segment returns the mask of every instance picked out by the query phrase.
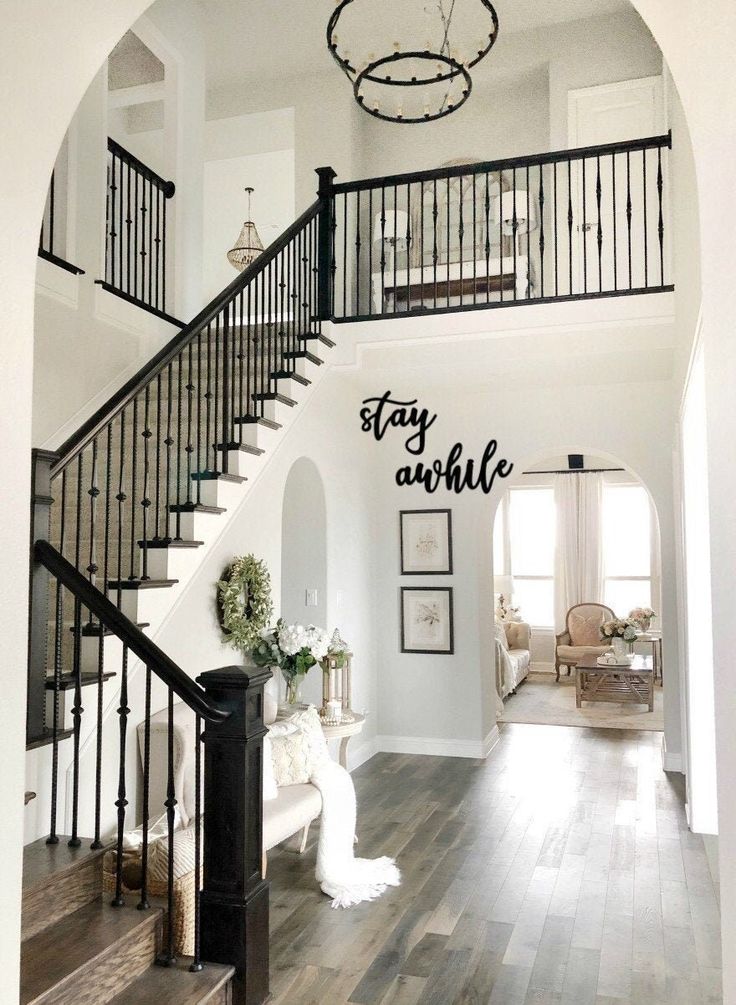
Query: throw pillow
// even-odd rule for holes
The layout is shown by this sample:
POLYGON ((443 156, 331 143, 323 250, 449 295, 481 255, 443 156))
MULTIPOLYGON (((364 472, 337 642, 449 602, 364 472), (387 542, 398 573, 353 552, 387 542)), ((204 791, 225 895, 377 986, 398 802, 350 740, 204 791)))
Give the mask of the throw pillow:
POLYGON ((303 732, 297 730, 289 734, 273 736, 271 740, 273 755, 272 759, 274 776, 277 786, 282 786, 307 783, 311 775, 309 752, 309 747, 306 736, 303 732))
POLYGON ((598 612, 588 615, 575 612, 569 618, 571 642, 573 646, 599 646, 603 644, 601 639, 600 630, 603 620, 602 614, 598 612))
POLYGON ((288 721, 297 727, 305 736, 308 749, 310 775, 322 764, 329 759, 329 753, 319 714, 314 706, 310 706, 306 709, 296 712, 289 716, 288 721))

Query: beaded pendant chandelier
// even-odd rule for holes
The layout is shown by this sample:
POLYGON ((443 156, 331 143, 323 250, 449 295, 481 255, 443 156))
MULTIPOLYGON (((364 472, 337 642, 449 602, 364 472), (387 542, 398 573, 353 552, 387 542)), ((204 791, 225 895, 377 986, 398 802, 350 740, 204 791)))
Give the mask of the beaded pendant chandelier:
POLYGON ((499 28, 498 16, 490 0, 339 0, 327 26, 327 44, 331 53, 352 84, 356 101, 367 113, 385 121, 403 123, 421 123, 440 119, 459 109, 467 100, 472 90, 471 69, 486 56, 496 41, 499 28))
POLYGON ((255 261, 264 249, 262 242, 258 234, 256 227, 251 218, 251 196, 254 190, 251 186, 244 189, 248 196, 248 218, 243 224, 234 247, 227 254, 228 261, 237 271, 241 272, 255 261))

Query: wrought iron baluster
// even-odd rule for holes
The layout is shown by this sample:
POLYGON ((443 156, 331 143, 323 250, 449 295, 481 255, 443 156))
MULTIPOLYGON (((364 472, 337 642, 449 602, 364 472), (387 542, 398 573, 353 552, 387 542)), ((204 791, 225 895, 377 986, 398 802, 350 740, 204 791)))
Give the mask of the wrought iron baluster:
POLYGON ((360 317, 361 313, 360 307, 361 301, 360 266, 361 252, 361 233, 360 224, 361 220, 360 205, 360 189, 356 193, 356 232, 355 243, 356 265, 356 306, 353 313, 360 317))
POLYGON ((207 450, 205 450, 205 458, 202 457, 202 362, 202 334, 201 330, 197 333, 196 340, 197 368, 197 421, 196 444, 196 470, 199 476, 196 485, 196 502, 198 506, 201 502, 201 477, 207 468, 207 450))
POLYGON ((134 287, 133 295, 137 300, 139 297, 138 290, 139 274, 138 276, 139 222, 140 211, 139 206, 139 175, 137 171, 134 174, 134 193, 133 197, 134 213, 134 236, 133 259, 134 287))
POLYGON ((124 505, 127 498, 125 490, 125 460, 126 456, 125 445, 125 409, 120 414, 120 434, 118 480, 118 491, 116 495, 117 506, 117 584, 117 606, 121 608, 121 595, 123 543, 124 505))
MULTIPOLYGON (((161 407, 162 377, 160 371, 156 378, 156 458, 155 467, 156 471, 155 488, 155 537, 156 541, 161 541, 161 479, 162 475, 161 466, 161 445, 162 425, 161 416, 162 412, 161 407)), ((164 532, 164 537, 168 536, 168 528, 165 521, 164 532)))
POLYGON ((397 276, 398 220, 397 216, 398 206, 398 186, 394 183, 393 190, 393 209, 392 224, 393 246, 393 294, 394 298, 393 307, 393 313, 397 313, 397 276))
POLYGON ((587 225, 588 227, 586 201, 587 197, 586 186, 586 159, 584 156, 581 161, 582 165, 582 228, 581 232, 582 236, 583 278, 583 292, 588 293, 587 282, 587 225))
POLYGON ((477 229, 476 182, 477 176, 474 172, 472 176, 472 229, 473 235, 471 248, 473 265, 473 304, 477 304, 477 292, 476 288, 477 280, 477 229))
POLYGON ((187 348, 187 360, 188 378, 185 388, 187 392, 187 437, 185 450, 186 454, 186 471, 187 487, 186 506, 193 506, 192 493, 193 476, 192 463, 193 444, 192 439, 193 417, 193 397, 195 386, 192 381, 192 343, 190 342, 187 348))
POLYGON ((632 210, 631 187, 630 152, 627 150, 626 159, 627 193, 626 207, 627 225, 628 261, 628 273, 629 289, 633 289, 632 250, 632 210))
POLYGON ((513 268, 514 282, 513 299, 517 300, 518 286, 517 247, 518 220, 517 209, 517 193, 516 170, 515 166, 512 170, 512 213, 513 249, 512 253, 513 257, 513 268))
POLYGON ((117 183, 115 173, 116 157, 113 151, 107 163, 108 180, 107 203, 108 208, 106 226, 107 243, 106 264, 106 279, 114 288, 115 284, 115 219, 117 183))
POLYGON ((103 847, 101 839, 101 798, 102 776, 102 740, 104 697, 103 691, 104 685, 104 645, 105 631, 103 623, 99 622, 97 626, 98 633, 97 676, 96 684, 97 688, 95 763, 95 801, 94 824, 94 837, 90 848, 97 850, 103 847))
POLYGON ((616 154, 611 154, 612 201, 612 229, 613 251, 613 285, 614 291, 618 291, 618 264, 617 241, 617 210, 616 187, 616 154))
MULTIPOLYGON (((457 180, 459 188, 458 203, 459 210, 458 215, 459 260, 459 287, 460 305, 463 305, 464 272, 463 268, 464 222, 464 176, 460 176, 457 180)), ((449 273, 448 275, 448 288, 449 286, 449 273)), ((449 269, 449 258, 448 260, 448 271, 449 269)))
POLYGON ((189 969, 193 972, 197 972, 203 969, 200 953, 200 930, 201 922, 200 907, 201 885, 201 832, 202 824, 201 801, 201 775, 202 720, 199 715, 195 715, 195 778, 194 783, 195 793, 194 856, 194 936, 193 959, 189 969))
POLYGON ((148 512, 151 505, 150 492, 150 454, 149 445, 152 432, 150 425, 150 383, 144 390, 144 426, 142 434, 143 442, 143 497, 141 501, 142 516, 141 577, 144 581, 149 579, 148 570, 148 557, 149 535, 148 512))
POLYGON ((411 233, 411 186, 407 183, 407 219, 405 239, 406 253, 406 274, 407 296, 407 301, 406 308, 408 312, 411 308, 411 257, 410 253, 411 233))
POLYGON ((386 211, 385 186, 381 185, 381 214, 380 218, 381 236, 381 255, 380 259, 381 277, 381 300, 380 313, 385 313, 386 303, 385 283, 386 255, 385 251, 386 241, 385 237, 386 227, 386 211))
POLYGON ((176 510, 175 523, 176 527, 175 540, 181 540, 181 524, 182 502, 181 492, 182 484, 182 401, 184 385, 183 374, 183 354, 181 351, 177 356, 178 368, 178 373, 176 385, 177 401, 175 457, 176 473, 176 510))
POLYGON ((117 838, 115 884, 115 894, 111 904, 115 907, 120 907, 124 905, 122 873, 123 861, 123 841, 125 828, 126 808, 128 804, 126 788, 126 759, 127 721, 130 710, 128 706, 128 647, 123 645, 122 656, 120 701, 118 710, 119 722, 119 763, 118 794, 116 802, 117 814, 117 838))
POLYGON ((527 164, 525 181, 526 197, 526 256, 527 262, 526 266, 527 274, 525 278, 525 282, 526 298, 529 299, 531 295, 531 230, 530 226, 531 222, 530 209, 530 182, 529 167, 527 164))
POLYGON ((132 401, 133 419, 131 442, 132 449, 131 454, 131 501, 130 514, 131 522, 129 546, 129 580, 134 582, 138 577, 138 572, 136 568, 136 558, 135 554, 136 540, 136 497, 138 489, 137 480, 138 471, 137 467, 138 459, 138 397, 132 401))
POLYGON ((571 162, 568 158, 567 164, 568 170, 568 246, 569 288, 569 294, 574 295, 573 272, 573 222, 574 218, 573 213, 572 188, 572 169, 571 162))
POLYGON ((348 215, 347 211, 348 197, 347 191, 343 195, 343 267, 342 271, 343 275, 343 317, 347 317, 347 298, 348 274, 348 259, 347 255, 348 241, 348 215))
POLYGON ((172 522, 170 514, 170 506, 172 502, 172 491, 171 487, 172 467, 171 451, 174 443, 172 434, 173 388, 173 362, 167 366, 167 389, 166 412, 166 436, 164 442, 166 448, 165 471, 165 502, 166 524, 166 540, 169 541, 172 537, 172 523, 178 524, 178 517, 172 522))
POLYGON ((126 197, 126 233, 127 237, 125 261, 126 261, 126 279, 125 292, 131 294, 131 268, 132 246, 132 233, 133 219, 131 213, 131 191, 132 187, 131 178, 131 166, 129 161, 126 166, 127 170, 126 197))
MULTIPOLYGON (((486 303, 490 303, 491 286, 490 265, 491 246, 490 233, 490 211, 491 207, 490 200, 490 180, 489 171, 484 173, 484 229, 485 237, 484 246, 486 281, 486 303)), ((501 266, 499 269, 499 284, 503 286, 503 270, 501 266)), ((499 250, 499 260, 500 258, 500 248, 499 250)))
POLYGON ((499 201, 499 214, 498 227, 499 247, 500 269, 500 302, 503 302, 505 297, 505 271, 506 267, 505 258, 505 246, 503 229, 504 225, 503 221, 504 213, 504 178, 503 171, 499 171, 498 179, 499 201))
POLYGON ((644 287, 647 288, 649 284, 648 281, 648 212, 647 173, 647 162, 646 151, 645 148, 642 152, 643 182, 642 188, 643 194, 643 240, 644 262, 644 287))
POLYGON ((81 847, 81 841, 78 835, 79 795, 80 765, 79 761, 80 755, 81 722, 83 713, 81 683, 81 652, 82 622, 81 601, 74 597, 74 639, 73 662, 74 686, 74 704, 72 709, 73 725, 73 756, 72 779, 72 820, 71 835, 68 843, 68 847, 81 847))
MULTIPOLYGON (((59 844, 57 831, 58 784, 59 752, 60 693, 62 670, 62 634, 64 630, 63 613, 63 587, 57 579, 56 583, 55 604, 54 669, 54 681, 52 723, 52 751, 51 784, 50 827, 46 844, 59 844)), ((61 473, 60 528, 59 552, 63 554, 64 548, 66 496, 66 467, 61 473)))
POLYGON ((450 194, 451 188, 449 175, 446 180, 446 306, 450 307, 450 260, 451 256, 450 252, 451 238, 450 240, 451 228, 451 217, 450 194))
POLYGON ((602 249, 603 239, 601 209, 601 202, 602 190, 600 166, 600 157, 596 157, 596 193, 597 215, 597 240, 598 262, 599 284, 599 292, 603 291, 602 276, 602 249))
POLYGON ((544 181, 544 172, 543 165, 539 164, 539 183, 538 196, 539 218, 539 245, 540 267, 540 297, 544 299, 544 273, 545 251, 544 209, 545 204, 544 181))
POLYGON ((151 714, 151 668, 146 665, 145 676, 144 737, 143 744, 143 775, 142 814, 141 877, 140 900, 137 906, 138 910, 145 910, 149 908, 148 893, 148 856, 149 842, 150 792, 151 714))
POLYGON ((374 279, 373 274, 373 230, 374 226, 373 205, 373 188, 368 189, 368 279, 369 283, 368 298, 368 313, 371 317, 373 313, 375 294, 373 288, 374 279))
POLYGON ((555 288, 555 296, 559 296, 559 276, 558 253, 559 238, 558 235, 558 199, 557 176, 557 162, 555 161, 553 165, 553 188, 554 210, 554 266, 555 288))
POLYGON ((420 262, 421 306, 424 306, 425 300, 425 286, 424 277, 425 255, 425 200, 424 179, 420 183, 420 262))
POLYGON ((659 146, 657 149, 657 182, 658 204, 658 234, 659 246, 660 268, 660 285, 664 286, 664 229, 663 206, 663 181, 662 158, 662 150, 659 146))

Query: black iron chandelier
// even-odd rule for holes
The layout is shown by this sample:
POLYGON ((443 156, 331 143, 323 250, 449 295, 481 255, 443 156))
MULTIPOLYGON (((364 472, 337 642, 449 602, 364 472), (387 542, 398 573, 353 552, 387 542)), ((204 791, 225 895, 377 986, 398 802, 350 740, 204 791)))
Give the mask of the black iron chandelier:
POLYGON ((498 16, 490 0, 378 0, 339 0, 327 26, 327 44, 331 53, 352 84, 355 100, 368 113, 384 121, 404 123, 421 123, 440 119, 459 109, 467 100, 472 90, 471 69, 486 56, 496 41, 499 28, 498 16), (374 38, 381 25, 386 42, 384 52, 369 51, 365 41, 374 38))

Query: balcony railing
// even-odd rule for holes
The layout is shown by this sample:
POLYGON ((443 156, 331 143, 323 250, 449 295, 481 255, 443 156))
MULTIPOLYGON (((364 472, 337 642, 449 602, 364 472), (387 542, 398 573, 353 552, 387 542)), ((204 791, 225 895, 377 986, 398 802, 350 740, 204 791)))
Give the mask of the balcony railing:
POLYGON ((671 290, 667 245, 667 154, 672 145, 670 134, 639 140, 353 182, 333 184, 331 170, 322 171, 323 191, 331 200, 329 255, 326 313, 335 321, 355 320, 671 290))
POLYGON ((56 183, 56 171, 52 171, 48 193, 43 216, 39 241, 38 256, 63 269, 76 275, 84 274, 84 270, 68 262, 64 256, 59 253, 65 241, 60 241, 59 229, 65 230, 65 205, 61 205, 57 198, 56 183))
POLYGON ((167 203, 175 194, 175 184, 163 178, 110 137, 108 144, 105 277, 101 285, 107 290, 173 323, 181 324, 167 312, 167 238, 168 234, 167 203))

